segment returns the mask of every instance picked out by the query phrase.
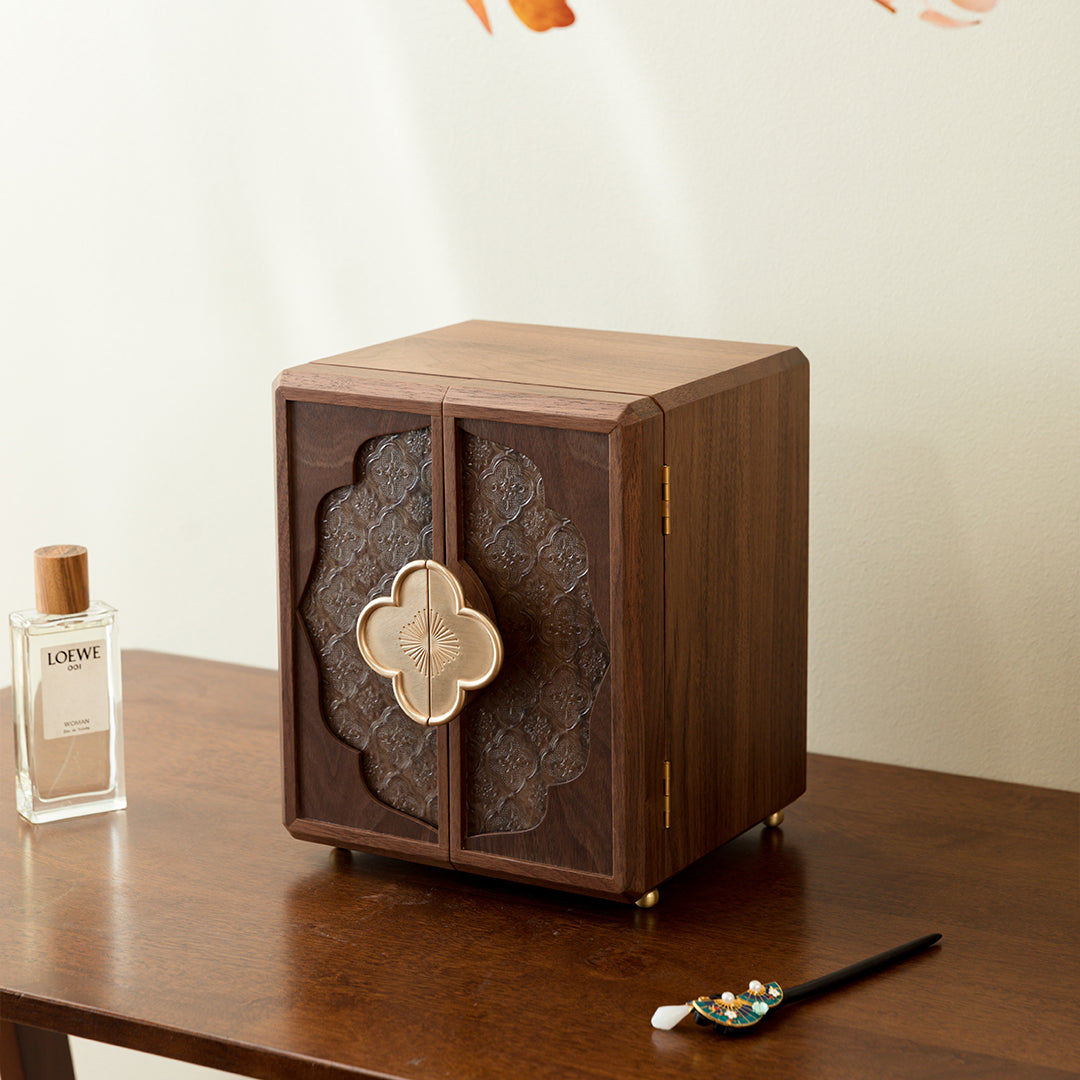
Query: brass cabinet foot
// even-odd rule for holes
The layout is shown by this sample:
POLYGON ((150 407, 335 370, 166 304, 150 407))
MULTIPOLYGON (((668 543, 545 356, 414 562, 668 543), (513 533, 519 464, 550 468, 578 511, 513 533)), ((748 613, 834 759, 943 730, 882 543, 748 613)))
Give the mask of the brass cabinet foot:
POLYGON ((635 903, 637 907, 644 909, 653 908, 659 901, 660 895, 658 889, 654 888, 639 898, 635 903))
POLYGON ((782 824, 785 815, 783 810, 780 810, 766 817, 763 822, 763 825, 768 828, 775 828, 782 824))
POLYGON ((342 868, 347 867, 351 864, 353 853, 350 849, 339 847, 333 847, 330 851, 329 858, 330 864, 336 868, 342 868))

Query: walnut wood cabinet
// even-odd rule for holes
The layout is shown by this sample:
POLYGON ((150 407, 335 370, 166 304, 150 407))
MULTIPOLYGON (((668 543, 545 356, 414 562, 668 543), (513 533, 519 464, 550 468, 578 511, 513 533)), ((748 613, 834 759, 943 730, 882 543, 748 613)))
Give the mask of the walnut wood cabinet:
POLYGON ((798 349, 471 321, 290 369, 275 382, 285 824, 299 838, 623 900, 636 900, 681 868, 794 800, 805 788, 808 365, 798 349), (466 695, 464 708, 446 724, 428 725, 406 716, 388 677, 368 667, 357 644, 356 621, 369 603, 390 593, 401 568, 426 559, 451 570, 472 609, 486 614, 501 635, 502 665, 493 682, 466 695))

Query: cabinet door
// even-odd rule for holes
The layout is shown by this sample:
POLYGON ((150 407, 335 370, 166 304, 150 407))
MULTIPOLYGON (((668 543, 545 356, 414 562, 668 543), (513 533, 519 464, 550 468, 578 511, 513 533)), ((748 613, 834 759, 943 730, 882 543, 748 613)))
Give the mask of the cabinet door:
POLYGON ((581 874, 610 879, 614 868, 613 829, 610 479, 609 434, 602 432, 447 415, 444 403, 447 533, 447 560, 452 569, 476 576, 486 591, 503 641, 504 663, 495 681, 472 697, 450 729, 450 860, 455 866, 555 882, 581 874))
POLYGON ((441 478, 441 429, 436 398, 429 414, 299 400, 279 400, 279 492, 286 823, 295 836, 445 864, 447 855, 446 731, 416 724, 397 705, 388 681, 375 674, 360 657, 354 633, 358 614, 368 601, 387 592, 397 570, 412 559, 443 558, 441 478))
POLYGON ((504 408, 504 389, 492 392, 498 408, 476 405, 477 390, 454 388, 411 401, 364 396, 353 390, 279 392, 278 419, 283 711, 286 823, 296 837, 604 895, 641 893, 658 881, 653 868, 662 828, 663 551, 658 511, 663 422, 656 406, 628 398, 559 402, 504 408), (396 572, 418 558, 444 562, 495 620, 503 642, 503 668, 490 686, 470 693, 462 713, 438 728, 416 723, 398 706, 389 680, 366 666, 355 641, 356 619, 369 600, 389 594, 396 572))

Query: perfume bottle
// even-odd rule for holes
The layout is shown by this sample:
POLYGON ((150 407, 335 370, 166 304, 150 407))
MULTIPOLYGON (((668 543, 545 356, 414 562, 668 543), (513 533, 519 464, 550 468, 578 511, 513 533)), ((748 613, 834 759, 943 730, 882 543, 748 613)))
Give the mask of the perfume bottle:
POLYGON ((83 547, 66 545, 35 550, 36 610, 10 614, 16 754, 16 798, 18 812, 29 821, 37 823, 121 809, 126 807, 122 735, 120 657, 115 608, 89 599, 87 550, 83 547))

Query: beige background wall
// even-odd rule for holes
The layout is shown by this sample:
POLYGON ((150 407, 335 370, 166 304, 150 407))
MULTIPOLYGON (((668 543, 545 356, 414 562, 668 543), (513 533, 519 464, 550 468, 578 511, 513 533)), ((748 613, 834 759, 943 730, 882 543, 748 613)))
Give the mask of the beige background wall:
POLYGON ((1080 788, 1078 569, 1080 562, 1080 138, 1076 0, 1005 0, 974 30, 946 33, 919 23, 912 0, 894 17, 870 0, 681 0, 577 0, 578 25, 542 36, 524 30, 501 0, 488 0, 497 33, 489 39, 461 0, 185 0, 3 2, 0 84, 0 357, 2 361, 0 603, 8 610, 32 603, 31 549, 47 542, 84 542, 91 548, 94 591, 121 607, 125 644, 271 666, 277 662, 269 382, 284 366, 471 317, 799 344, 813 369, 810 739, 814 750, 1045 785, 1080 788))

